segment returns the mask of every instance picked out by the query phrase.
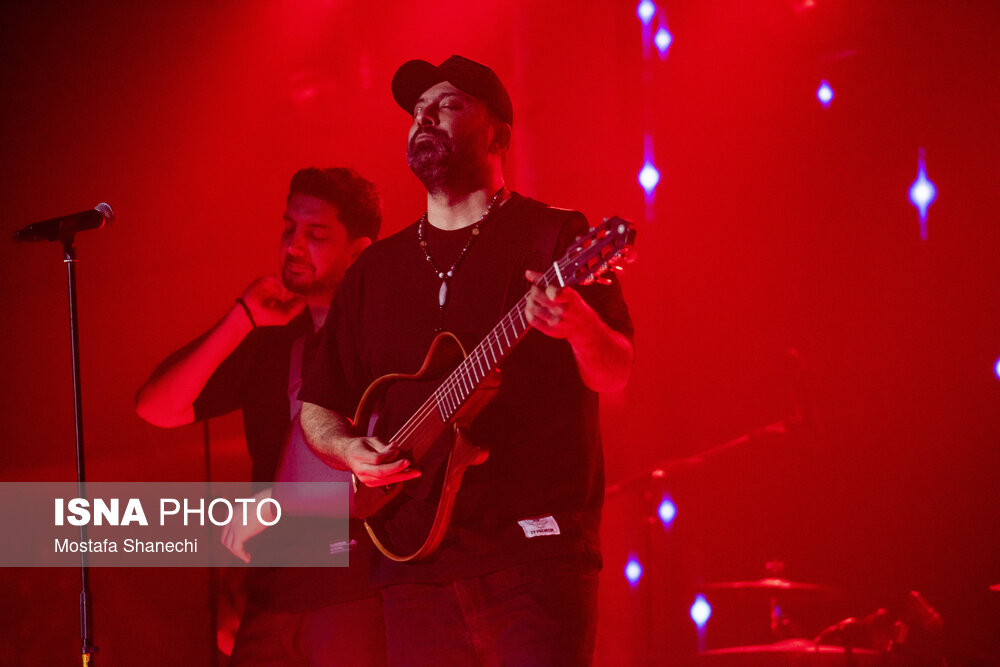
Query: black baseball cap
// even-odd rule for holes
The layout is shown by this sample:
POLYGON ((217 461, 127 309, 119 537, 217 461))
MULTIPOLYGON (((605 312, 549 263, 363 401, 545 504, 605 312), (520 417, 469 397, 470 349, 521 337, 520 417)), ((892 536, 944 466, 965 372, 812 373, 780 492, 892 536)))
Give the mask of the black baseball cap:
POLYGON ((394 99, 404 111, 411 114, 418 99, 429 88, 443 81, 448 81, 457 88, 485 103, 488 109, 501 120, 512 126, 513 110, 510 98, 500 79, 491 68, 458 55, 453 55, 437 66, 423 60, 411 60, 403 64, 396 72, 392 80, 392 91, 394 99))

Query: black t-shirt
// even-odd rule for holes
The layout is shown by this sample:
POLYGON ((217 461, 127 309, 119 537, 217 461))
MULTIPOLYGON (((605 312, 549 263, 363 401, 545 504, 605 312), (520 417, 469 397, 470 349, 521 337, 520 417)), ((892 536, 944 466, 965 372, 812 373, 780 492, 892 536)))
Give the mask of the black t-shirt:
MULTIPOLYGON (((583 385, 569 344, 531 329, 500 365, 502 380, 500 392, 471 425, 471 440, 491 451, 486 463, 469 469, 456 501, 452 523, 440 548, 426 560, 401 564, 379 558, 375 579, 378 584, 442 581, 483 574, 519 563, 548 557, 578 555, 600 564, 598 532, 604 485, 597 395, 583 385), (528 524, 528 520, 552 516, 560 534, 553 534, 552 523, 528 524)), ((523 269, 545 270, 588 225, 580 212, 555 209, 516 194, 487 221, 449 283, 447 303, 443 310, 437 305, 441 281, 419 246, 416 224, 369 247, 348 271, 337 293, 314 363, 305 376, 300 399, 352 416, 361 395, 374 379, 390 373, 414 373, 420 368, 432 339, 440 329, 452 332, 471 351, 529 289, 523 269)), ((436 504, 424 494, 429 473, 423 479, 408 483, 404 493, 377 518, 396 547, 413 550, 421 544, 436 504)), ((631 322, 618 283, 579 288, 580 293, 610 327, 632 338, 631 322)), ((389 391, 375 431, 385 441, 438 383, 430 383, 416 399, 412 386, 389 391)), ((470 236, 469 228, 447 232, 427 227, 429 248, 440 267, 448 268, 470 236)))
MULTIPOLYGON (((295 340, 306 336, 302 365, 305 369, 315 352, 318 337, 312 334, 312 322, 307 312, 283 326, 255 328, 215 371, 194 403, 195 421, 212 418, 238 409, 242 411, 246 440, 252 463, 251 479, 256 490, 272 485, 281 455, 285 436, 290 424, 289 380, 292 346, 295 340)), ((351 521, 351 538, 356 544, 350 555, 351 567, 299 568, 253 567, 248 573, 246 583, 248 599, 259 606, 276 611, 293 612, 311 610, 337 602, 369 597, 377 594, 370 581, 370 552, 373 548, 360 523, 351 521)), ((311 534, 322 540, 324 527, 323 521, 298 517, 284 517, 281 522, 248 542, 247 551, 264 555, 280 548, 282 540, 311 534)))
MULTIPOLYGON (((291 347, 295 340, 310 333, 312 325, 309 313, 304 313, 282 327, 259 327, 250 332, 237 348, 223 361, 210 378, 194 403, 195 420, 200 421, 241 409, 248 451, 252 462, 251 479, 257 491, 273 482, 281 451, 283 440, 290 422, 290 409, 288 393, 291 347)), ((311 357, 315 349, 315 336, 309 336, 305 357, 311 357)))

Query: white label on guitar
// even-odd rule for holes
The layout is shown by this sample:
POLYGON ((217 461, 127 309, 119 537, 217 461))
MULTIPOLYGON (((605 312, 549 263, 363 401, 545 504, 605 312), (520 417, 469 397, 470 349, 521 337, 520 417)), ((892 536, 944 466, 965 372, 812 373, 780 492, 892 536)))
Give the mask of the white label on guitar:
POLYGON ((558 524, 552 515, 540 518, 520 520, 518 522, 525 534, 526 538, 532 538, 542 536, 560 535, 560 529, 558 524))

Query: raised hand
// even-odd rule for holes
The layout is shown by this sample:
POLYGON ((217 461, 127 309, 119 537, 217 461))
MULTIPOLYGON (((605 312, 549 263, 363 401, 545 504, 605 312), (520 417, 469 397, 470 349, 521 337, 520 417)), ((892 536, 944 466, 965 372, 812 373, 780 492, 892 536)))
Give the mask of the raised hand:
POLYGON ((248 286, 241 297, 251 312, 254 322, 258 326, 280 326, 286 324, 303 311, 306 306, 305 299, 287 289, 277 275, 269 275, 258 279, 248 286))
POLYGON ((525 314, 529 324, 543 333, 554 338, 569 339, 586 334, 600 324, 599 316, 583 299, 574 288, 560 288, 554 285, 549 285, 543 290, 534 283, 543 275, 527 269, 524 276, 533 284, 527 296, 525 314))

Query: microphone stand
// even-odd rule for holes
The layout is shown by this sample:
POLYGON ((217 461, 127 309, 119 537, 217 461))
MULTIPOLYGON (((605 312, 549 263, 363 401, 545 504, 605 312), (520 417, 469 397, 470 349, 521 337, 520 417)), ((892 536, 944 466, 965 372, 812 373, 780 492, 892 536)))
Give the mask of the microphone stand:
MULTIPOLYGON (((219 650, 218 643, 219 611, 218 607, 219 597, 219 578, 216 570, 212 550, 209 551, 210 564, 208 570, 208 599, 210 623, 209 632, 209 651, 211 667, 217 667, 219 650)), ((210 495, 212 477, 210 420, 206 418, 203 422, 203 433, 204 471, 206 495, 210 495)), ((210 545, 215 543, 211 521, 209 522, 208 531, 210 545)))
MULTIPOLYGON (((64 262, 67 266, 74 405, 78 497, 86 498, 82 397, 79 345, 79 330, 75 265, 77 261, 74 234, 70 233, 60 237, 64 251, 64 262)), ((89 667, 92 663, 92 655, 98 650, 92 639, 92 601, 90 591, 88 556, 86 551, 81 550, 81 588, 80 599, 81 657, 83 667, 89 667)), ((87 527, 83 524, 80 528, 80 540, 87 541, 87 527)))

